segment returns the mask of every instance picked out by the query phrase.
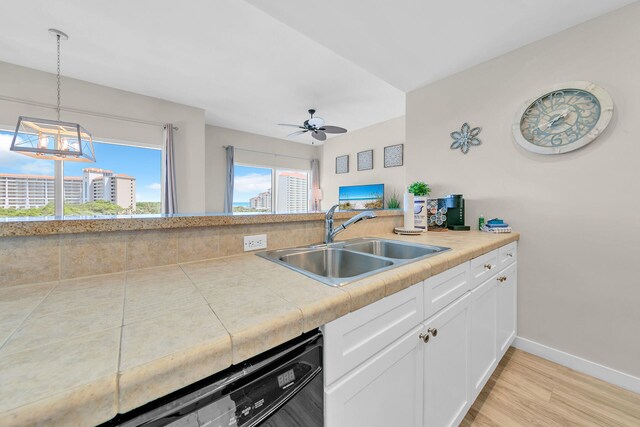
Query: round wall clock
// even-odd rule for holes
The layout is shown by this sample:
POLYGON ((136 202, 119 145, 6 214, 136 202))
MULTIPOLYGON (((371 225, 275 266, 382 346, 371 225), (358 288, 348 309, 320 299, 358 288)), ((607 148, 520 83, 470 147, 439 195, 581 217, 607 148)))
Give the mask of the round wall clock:
POLYGON ((516 115, 512 129, 516 142, 525 149, 540 154, 559 154, 569 152, 581 148, 596 139, 604 130, 611 120, 613 113, 613 101, 605 90, 591 82, 575 81, 554 86, 548 89, 541 95, 531 99, 521 106, 516 115))

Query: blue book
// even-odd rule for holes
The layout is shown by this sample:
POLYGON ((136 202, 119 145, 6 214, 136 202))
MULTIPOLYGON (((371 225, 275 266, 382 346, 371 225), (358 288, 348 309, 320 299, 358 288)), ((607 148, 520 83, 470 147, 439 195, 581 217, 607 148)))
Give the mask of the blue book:
POLYGON ((502 228, 510 226, 506 223, 502 222, 499 223, 488 223, 485 225, 489 228, 502 228))

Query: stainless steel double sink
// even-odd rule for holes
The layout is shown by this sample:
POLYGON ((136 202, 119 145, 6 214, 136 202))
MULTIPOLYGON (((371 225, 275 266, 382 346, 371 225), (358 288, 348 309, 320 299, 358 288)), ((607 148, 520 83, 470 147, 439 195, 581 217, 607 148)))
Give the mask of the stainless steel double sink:
POLYGON ((412 262, 434 256, 449 250, 450 248, 426 245, 386 239, 372 238, 360 238, 335 243, 260 252, 257 255, 298 272, 330 286, 342 286, 365 277, 412 262))

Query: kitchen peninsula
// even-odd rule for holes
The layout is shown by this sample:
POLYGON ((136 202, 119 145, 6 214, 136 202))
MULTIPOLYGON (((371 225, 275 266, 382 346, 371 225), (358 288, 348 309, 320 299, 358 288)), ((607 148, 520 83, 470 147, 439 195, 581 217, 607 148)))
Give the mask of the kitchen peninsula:
MULTIPOLYGON (((323 214, 296 215, 297 221, 283 222, 282 216, 192 216, 151 220, 156 230, 143 229, 144 219, 81 220, 74 227, 76 234, 54 234, 45 221, 20 223, 18 232, 9 221, 0 225, 0 233, 22 236, 0 238, 0 248, 4 259, 16 258, 2 265, 3 320, 0 327, 6 341, 0 353, 1 415, 10 425, 37 424, 97 424, 241 362, 304 333, 399 292, 430 277, 518 240, 519 234, 498 235, 476 232, 425 233, 419 236, 397 236, 389 233, 402 217, 396 212, 382 212, 364 228, 352 227, 342 238, 374 236, 451 247, 451 251, 369 277, 340 288, 329 287, 250 253, 241 255, 242 235, 266 231, 270 248, 303 245, 321 240, 323 214), (101 222, 98 229, 118 229, 96 233, 92 223, 101 222), (181 228, 169 228, 162 220, 180 224, 181 228), (29 258, 35 244, 39 252, 29 258), (35 273, 31 279, 28 275, 31 267, 35 273), (20 262, 32 263, 22 269, 20 262), (206 222, 206 227, 192 226, 206 222)), ((352 213, 337 213, 337 220, 346 220, 352 213)))

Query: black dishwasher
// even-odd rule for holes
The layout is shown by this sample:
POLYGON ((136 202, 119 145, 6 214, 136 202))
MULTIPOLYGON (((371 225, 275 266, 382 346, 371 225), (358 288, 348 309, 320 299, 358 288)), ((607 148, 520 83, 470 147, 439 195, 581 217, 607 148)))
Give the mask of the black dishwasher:
POLYGON ((323 415, 322 334, 315 330, 252 359, 238 367, 234 366, 208 381, 204 380, 190 387, 147 405, 129 414, 121 415, 105 425, 128 427, 140 426, 151 427, 161 426, 182 427, 251 427, 255 426, 270 427, 323 427, 323 415))

